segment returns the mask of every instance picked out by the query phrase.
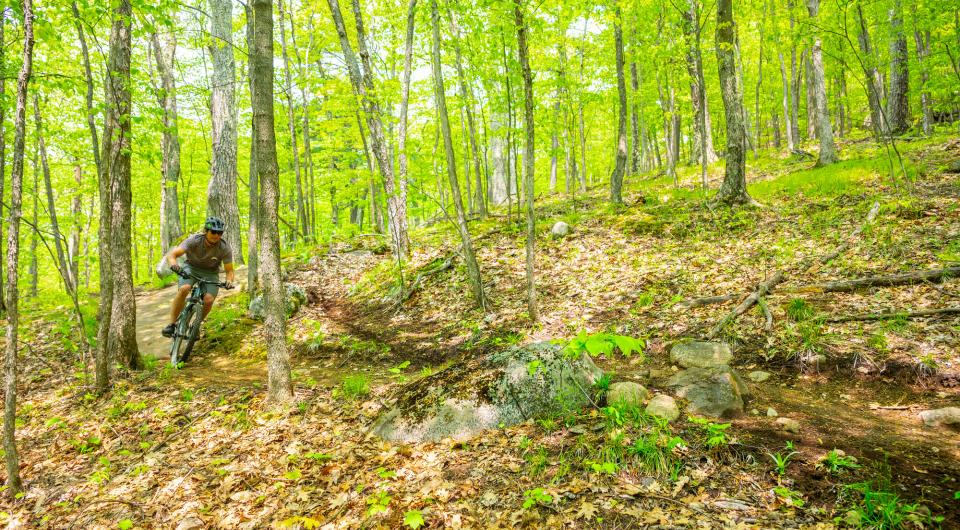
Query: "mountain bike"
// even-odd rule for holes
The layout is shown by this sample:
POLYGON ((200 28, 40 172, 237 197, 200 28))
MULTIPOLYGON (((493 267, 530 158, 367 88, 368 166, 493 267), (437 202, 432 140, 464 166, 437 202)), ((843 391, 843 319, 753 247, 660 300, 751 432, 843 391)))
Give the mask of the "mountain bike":
POLYGON ((175 367, 187 361, 200 334, 200 330, 203 319, 203 298, 205 285, 216 285, 221 288, 227 289, 229 285, 225 282, 212 282, 185 272, 181 272, 177 274, 186 279, 193 279, 194 282, 184 308, 181 312, 176 322, 170 350, 170 363, 175 367))

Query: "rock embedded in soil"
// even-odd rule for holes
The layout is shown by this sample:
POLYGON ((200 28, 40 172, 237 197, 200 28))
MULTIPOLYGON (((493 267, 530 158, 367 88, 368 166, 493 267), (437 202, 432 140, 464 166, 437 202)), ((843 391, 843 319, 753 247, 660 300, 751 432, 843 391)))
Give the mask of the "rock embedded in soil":
POLYGON ((777 425, 778 423, 784 431, 796 434, 800 433, 800 423, 796 420, 789 418, 781 417, 776 420, 777 425))
POLYGON ((670 396, 663 394, 658 394, 652 398, 646 408, 646 413, 650 415, 666 419, 669 422, 676 420, 680 414, 679 408, 674 399, 670 396))
POLYGON ((935 427, 943 425, 949 425, 960 426, 960 407, 947 407, 943 408, 923 411, 918 414, 926 426, 931 427, 935 427))
POLYGON ((748 376, 753 382, 760 383, 767 381, 771 376, 771 374, 767 372, 757 370, 759 371, 753 371, 748 374, 748 376))
MULTIPOLYGON (((307 295, 303 288, 293 283, 285 283, 285 290, 286 313, 288 317, 296 313, 307 301, 307 295)), ((264 294, 259 294, 250 303, 249 311, 252 318, 259 320, 263 320, 265 316, 264 309, 265 311, 264 294)))
POLYGON ((670 357, 671 362, 686 368, 706 368, 727 365, 733 357, 730 348, 726 343, 717 342, 690 341, 676 344, 671 348, 670 357))
POLYGON ((395 394, 395 404, 380 415, 374 423, 372 432, 388 440, 404 442, 437 441, 446 438, 465 440, 486 429, 510 426, 539 416, 576 410, 590 403, 586 393, 603 372, 585 355, 572 360, 567 358, 561 346, 546 341, 513 348, 461 362, 430 376, 402 385, 395 394))
POLYGON ((562 221, 558 221, 553 225, 551 229, 551 233, 554 237, 561 238, 565 237, 570 234, 571 229, 568 223, 562 221))
POLYGON ((649 392, 644 386, 634 382, 619 382, 611 385, 606 395, 608 404, 621 403, 639 408, 649 397, 649 392))
POLYGON ((714 417, 731 417, 743 412, 745 403, 751 396, 749 388, 741 375, 727 365, 708 368, 690 368, 676 374, 665 383, 667 387, 675 389, 675 395, 689 401, 688 412, 693 414, 714 417))

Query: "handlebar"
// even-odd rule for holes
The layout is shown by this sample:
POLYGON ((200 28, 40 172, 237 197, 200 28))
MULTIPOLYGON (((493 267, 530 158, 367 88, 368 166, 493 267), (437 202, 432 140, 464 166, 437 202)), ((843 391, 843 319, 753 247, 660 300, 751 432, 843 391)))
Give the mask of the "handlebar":
POLYGON ((235 286, 226 282, 218 282, 211 281, 201 278, 189 273, 185 272, 181 269, 180 271, 174 271, 179 277, 186 279, 192 279, 202 284, 209 284, 216 285, 221 288, 229 290, 234 288, 235 286))

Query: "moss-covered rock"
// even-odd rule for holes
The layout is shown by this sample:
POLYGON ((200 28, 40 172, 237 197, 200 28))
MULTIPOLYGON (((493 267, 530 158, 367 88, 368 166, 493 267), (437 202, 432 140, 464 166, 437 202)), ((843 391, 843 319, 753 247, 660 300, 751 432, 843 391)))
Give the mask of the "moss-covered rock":
POLYGON ((459 363, 428 377, 408 383, 398 390, 394 406, 384 412, 375 422, 373 432, 386 439, 407 442, 435 441, 445 438, 465 440, 485 429, 514 425, 530 418, 581 408, 588 403, 587 393, 594 382, 603 372, 586 356, 570 360, 558 345, 546 341, 512 348, 477 359, 459 363))
MULTIPOLYGON (((286 314, 289 317, 296 313, 307 301, 307 295, 303 288, 295 284, 289 283, 285 283, 285 290, 286 314)), ((249 309, 251 318, 262 320, 264 319, 264 307, 265 309, 263 294, 259 294, 251 301, 249 309)))

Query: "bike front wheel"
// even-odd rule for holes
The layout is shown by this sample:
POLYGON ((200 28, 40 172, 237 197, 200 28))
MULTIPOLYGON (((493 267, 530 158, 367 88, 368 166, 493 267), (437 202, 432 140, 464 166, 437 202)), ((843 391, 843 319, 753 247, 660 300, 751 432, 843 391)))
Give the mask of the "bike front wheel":
POLYGON ((173 340, 171 346, 170 357, 172 366, 176 367, 181 363, 186 361, 188 358, 199 332, 199 323, 201 319, 201 310, 200 306, 194 306, 185 308, 178 319, 173 340))

